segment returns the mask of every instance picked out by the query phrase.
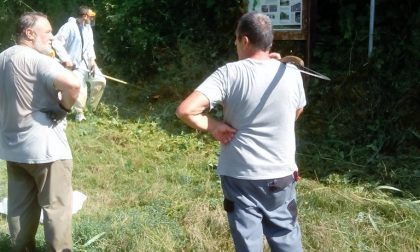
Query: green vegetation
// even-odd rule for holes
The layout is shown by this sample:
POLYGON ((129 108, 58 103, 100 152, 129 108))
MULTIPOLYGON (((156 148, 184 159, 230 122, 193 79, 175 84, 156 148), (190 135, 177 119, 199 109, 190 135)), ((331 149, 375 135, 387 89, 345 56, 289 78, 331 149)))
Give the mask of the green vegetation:
MULTIPOLYGON (((222 205, 222 196, 218 178, 215 172, 217 162, 218 144, 205 134, 198 133, 181 124, 174 114, 177 102, 155 98, 147 87, 139 91, 111 82, 98 112, 94 114, 88 114, 89 120, 80 124, 75 122, 69 115, 68 135, 74 154, 74 189, 85 193, 88 198, 83 207, 74 217, 74 233, 75 251, 232 251, 233 247, 228 230, 226 218, 222 205), (134 101, 130 99, 136 92, 144 92, 144 98, 134 101)), ((323 178, 303 177, 298 186, 300 218, 306 251, 418 251, 420 242, 420 202, 406 191, 401 192, 392 187, 383 187, 370 183, 353 183, 340 174, 333 173, 323 178)), ((0 251, 7 251, 8 241, 6 218, 0 218, 0 251)), ((0 197, 6 197, 6 172, 2 161, 0 171, 0 197)), ((306 154, 299 150, 298 161, 303 172, 310 170, 301 160, 306 154)), ((43 250, 43 234, 40 228, 37 237, 39 251, 43 250)), ((324 161, 319 157, 320 164, 324 161)))
MULTIPOLYGON (((209 136, 187 128, 174 115, 177 104, 209 73, 225 62, 234 60, 233 31, 237 19, 244 10, 246 1, 132 0, 81 1, 71 0, 33 1, 7 1, 0 2, 0 49, 13 44, 11 23, 28 7, 48 13, 56 30, 80 2, 91 4, 98 13, 95 31, 98 61, 105 73, 129 81, 134 88, 109 82, 100 110, 82 125, 69 120, 68 134, 74 154, 74 189, 84 192, 88 198, 82 210, 74 216, 74 239, 76 251, 233 251, 222 202, 222 196, 215 170, 219 146, 209 136)), ((332 78, 331 83, 309 78, 305 85, 308 104, 297 126, 298 142, 297 160, 303 177, 298 187, 300 216, 305 251, 420 251, 420 149, 420 105, 419 72, 420 10, 416 0, 401 1, 397 4, 389 0, 377 1, 376 7, 374 51, 371 58, 367 59, 369 12, 369 1, 356 0, 318 1, 313 35, 313 56, 310 67, 332 78)), ((293 54, 302 57, 304 45, 298 41, 276 41, 272 47, 283 55, 293 54)), ((7 251, 9 247, 6 219, 0 218, 0 251, 7 251)), ((5 163, 0 161, 0 198, 7 195, 5 163)), ((42 231, 37 236, 39 251, 43 248, 42 231)))

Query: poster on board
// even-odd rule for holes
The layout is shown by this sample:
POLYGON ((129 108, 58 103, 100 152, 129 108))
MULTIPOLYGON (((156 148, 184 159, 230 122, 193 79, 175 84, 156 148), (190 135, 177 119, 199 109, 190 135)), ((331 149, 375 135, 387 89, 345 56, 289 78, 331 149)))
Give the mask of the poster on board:
POLYGON ((271 19, 273 26, 273 30, 278 31, 298 31, 302 29, 302 0, 248 0, 248 12, 261 12, 266 14, 271 19))

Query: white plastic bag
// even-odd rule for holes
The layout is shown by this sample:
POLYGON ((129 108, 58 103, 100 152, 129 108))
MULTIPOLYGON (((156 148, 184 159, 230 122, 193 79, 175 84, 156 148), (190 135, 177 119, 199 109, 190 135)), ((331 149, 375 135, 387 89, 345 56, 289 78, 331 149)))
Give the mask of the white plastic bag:
MULTIPOLYGON (((87 196, 82 193, 78 191, 73 191, 73 195, 72 210, 72 214, 74 214, 78 212, 83 206, 83 204, 87 198, 87 196)), ((0 203, 0 213, 3 214, 7 215, 7 198, 6 196, 0 203)), ((40 223, 43 223, 43 214, 41 210, 40 223)))

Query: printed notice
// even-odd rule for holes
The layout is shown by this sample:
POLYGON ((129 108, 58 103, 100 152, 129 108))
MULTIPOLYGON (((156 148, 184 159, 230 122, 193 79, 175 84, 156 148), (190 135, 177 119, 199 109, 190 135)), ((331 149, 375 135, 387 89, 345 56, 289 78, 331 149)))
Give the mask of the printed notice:
POLYGON ((273 30, 302 30, 302 0, 250 0, 248 3, 248 12, 261 12, 267 15, 271 19, 273 26, 273 30))

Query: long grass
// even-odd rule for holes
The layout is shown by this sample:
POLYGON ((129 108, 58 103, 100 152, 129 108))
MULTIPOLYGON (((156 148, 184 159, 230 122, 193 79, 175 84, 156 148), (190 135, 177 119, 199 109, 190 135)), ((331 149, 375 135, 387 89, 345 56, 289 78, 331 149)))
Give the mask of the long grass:
MULTIPOLYGON (((105 97, 97 112, 88 114, 88 120, 78 124, 69 115, 68 136, 73 151, 74 161, 73 181, 74 189, 87 194, 87 199, 82 209, 74 215, 73 234, 75 251, 234 251, 222 203, 222 195, 215 169, 217 163, 218 145, 208 136, 187 128, 175 118, 174 111, 178 101, 172 99, 154 98, 150 95, 111 84, 107 88, 105 97)), ((342 175, 332 173, 327 178, 305 177, 298 184, 298 204, 305 251, 420 251, 420 203, 415 197, 403 196, 386 187, 365 183, 348 183, 342 175)), ((0 218, 0 251, 10 250, 6 218, 0 218)), ((7 197, 7 183, 5 163, 0 161, 0 198, 7 197)), ((45 250, 41 227, 37 235, 37 246, 39 251, 45 250)), ((310 169, 301 164, 300 170, 310 169)))

